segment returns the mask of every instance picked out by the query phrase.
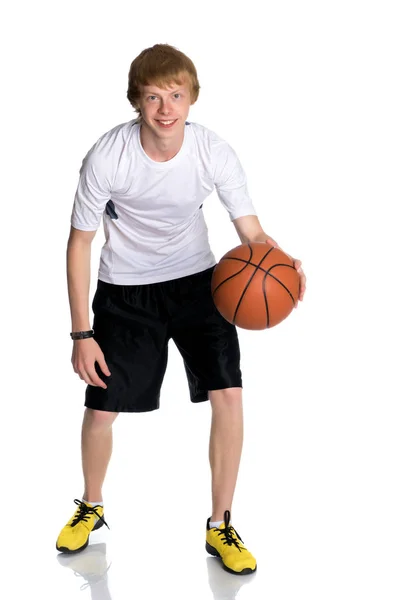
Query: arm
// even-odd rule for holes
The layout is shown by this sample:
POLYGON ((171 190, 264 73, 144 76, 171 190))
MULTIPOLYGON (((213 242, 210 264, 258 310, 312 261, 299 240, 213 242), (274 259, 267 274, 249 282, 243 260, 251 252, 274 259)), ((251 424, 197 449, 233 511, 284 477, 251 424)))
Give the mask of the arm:
MULTIPOLYGON (((267 235, 262 228, 251 201, 247 187, 246 175, 233 149, 221 140, 215 138, 212 155, 215 168, 214 181, 219 198, 229 213, 242 243, 257 242, 266 242, 279 249, 277 242, 267 235)), ((300 275, 300 285, 299 300, 303 300, 306 284, 306 279, 299 260, 294 260, 294 266, 300 275)))
POLYGON ((92 240, 93 240, 97 231, 81 231, 71 227, 67 248, 67 277, 69 301, 71 314, 71 331, 84 331, 90 329, 89 310, 90 267, 91 247, 92 240))
POLYGON ((266 234, 262 228, 258 217, 254 215, 248 215, 233 220, 233 223, 240 239, 242 243, 257 242, 267 242, 274 246, 279 245, 271 237, 266 234))
MULTIPOLYGON (((110 153, 107 144, 107 138, 101 138, 86 155, 82 163, 78 185, 71 217, 71 228, 67 248, 67 275, 72 331, 85 331, 90 329, 89 308, 90 273, 91 245, 101 221, 106 204, 110 198, 112 180, 114 169, 114 161, 108 157, 110 153)), ((110 373, 102 351, 96 340, 92 337, 74 341, 73 347, 72 360, 74 370, 87 384, 107 388, 106 384, 98 376, 95 365, 97 363, 104 374, 109 377, 110 373)))
MULTIPOLYGON (((90 329, 89 308, 90 268, 91 246, 92 241, 97 231, 82 231, 71 227, 67 248, 67 273, 68 291, 71 315, 71 331, 86 331, 90 329)), ((96 361, 105 375, 110 376, 110 372, 104 358, 102 350, 93 337, 80 340, 74 340, 73 345, 72 362, 74 370, 86 384, 107 388, 107 386, 96 373, 95 366, 96 361)))

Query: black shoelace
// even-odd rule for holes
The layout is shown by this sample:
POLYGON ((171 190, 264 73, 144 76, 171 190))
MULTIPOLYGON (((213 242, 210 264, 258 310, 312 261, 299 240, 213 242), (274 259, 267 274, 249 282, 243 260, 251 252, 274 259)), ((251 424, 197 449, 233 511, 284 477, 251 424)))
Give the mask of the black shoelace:
POLYGON ((94 514, 100 520, 109 528, 108 524, 106 522, 102 516, 96 511, 96 507, 89 507, 83 502, 77 499, 73 500, 79 507, 77 514, 74 518, 71 524, 71 528, 75 526, 81 521, 88 522, 89 515, 94 514))
POLYGON ((245 548, 241 548, 239 544, 238 539, 243 543, 243 541, 237 531, 230 525, 225 525, 225 528, 217 530, 219 536, 226 536, 221 538, 224 544, 230 546, 234 545, 240 552, 245 548))

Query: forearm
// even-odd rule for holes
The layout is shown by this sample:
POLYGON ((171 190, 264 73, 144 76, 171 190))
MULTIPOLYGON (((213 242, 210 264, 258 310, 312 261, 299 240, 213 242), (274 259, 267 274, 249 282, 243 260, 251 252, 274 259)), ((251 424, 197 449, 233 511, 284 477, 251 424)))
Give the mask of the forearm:
POLYGON ((250 216, 240 217, 233 221, 235 227, 242 244, 254 242, 264 242, 268 241, 274 245, 277 243, 269 235, 265 233, 258 219, 255 215, 248 215, 250 216))
POLYGON ((71 331, 85 331, 91 329, 89 314, 90 267, 91 249, 91 243, 79 240, 69 240, 67 250, 67 272, 68 292, 71 316, 71 331))
POLYGON ((269 239, 271 239, 271 236, 270 236, 263 231, 258 231, 260 232, 249 234, 250 235, 239 234, 239 237, 242 243, 260 242, 264 242, 269 239))

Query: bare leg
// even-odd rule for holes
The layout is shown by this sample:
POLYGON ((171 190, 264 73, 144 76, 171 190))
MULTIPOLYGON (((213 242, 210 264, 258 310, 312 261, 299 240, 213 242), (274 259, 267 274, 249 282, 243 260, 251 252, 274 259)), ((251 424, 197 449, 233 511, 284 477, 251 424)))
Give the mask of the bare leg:
POLYGON ((118 414, 111 412, 94 410, 86 408, 82 426, 82 463, 85 486, 83 498, 90 502, 102 501, 102 488, 112 451, 112 425, 118 414))
POLYGON ((243 443, 243 421, 242 388, 230 388, 222 390, 215 390, 210 392, 210 399, 212 410, 212 418, 210 438, 209 455, 212 477, 212 521, 223 521, 225 510, 231 510, 237 479, 243 443))

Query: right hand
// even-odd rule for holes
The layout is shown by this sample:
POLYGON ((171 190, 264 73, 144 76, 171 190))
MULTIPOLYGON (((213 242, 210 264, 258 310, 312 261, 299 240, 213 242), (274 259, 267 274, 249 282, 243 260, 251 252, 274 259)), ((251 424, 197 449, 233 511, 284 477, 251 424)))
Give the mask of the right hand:
POLYGON ((106 389, 107 386, 98 375, 95 369, 95 362, 97 362, 101 370, 106 376, 110 376, 111 374, 105 361, 104 355, 94 338, 88 338, 80 340, 75 340, 74 342, 71 362, 74 370, 87 384, 100 387, 106 389))

